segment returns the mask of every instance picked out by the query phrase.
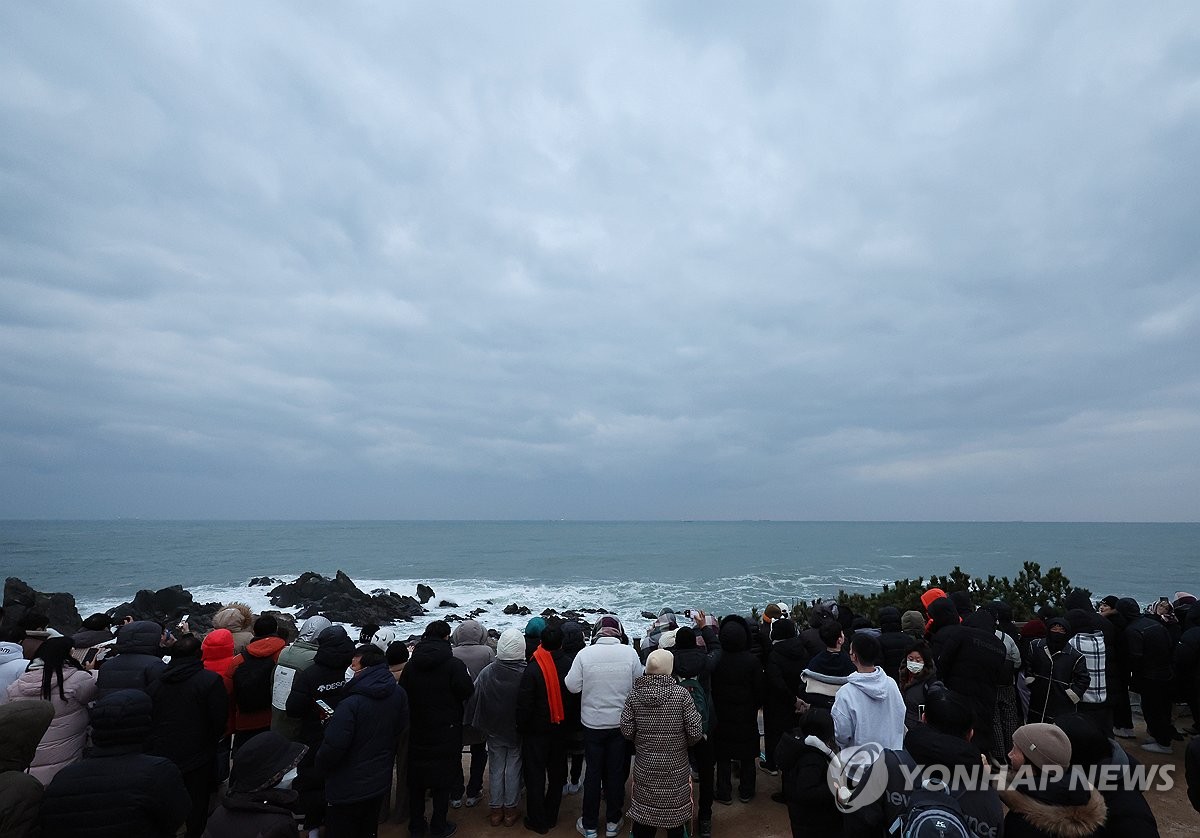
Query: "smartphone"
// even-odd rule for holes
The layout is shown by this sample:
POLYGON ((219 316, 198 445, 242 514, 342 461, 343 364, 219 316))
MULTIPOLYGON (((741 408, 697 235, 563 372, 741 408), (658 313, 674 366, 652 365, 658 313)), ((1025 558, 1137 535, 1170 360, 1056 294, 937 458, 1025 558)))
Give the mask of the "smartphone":
POLYGON ((333 708, 328 703, 321 699, 316 699, 315 703, 326 719, 330 718, 334 712, 333 708))
POLYGON ((925 717, 925 705, 923 704, 918 705, 919 717, 922 721, 925 717))
POLYGON ((190 615, 184 614, 180 619, 177 625, 180 627, 187 623, 190 615))

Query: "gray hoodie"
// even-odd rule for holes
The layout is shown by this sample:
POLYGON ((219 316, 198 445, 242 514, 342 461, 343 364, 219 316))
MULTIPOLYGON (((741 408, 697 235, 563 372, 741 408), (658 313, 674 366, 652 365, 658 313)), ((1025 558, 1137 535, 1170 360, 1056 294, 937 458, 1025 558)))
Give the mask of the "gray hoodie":
POLYGON ((895 681, 887 675, 881 667, 876 667, 872 673, 855 672, 849 676, 845 685, 837 692, 831 712, 833 717, 837 744, 842 748, 874 741, 885 749, 900 750, 903 746, 905 727, 905 705, 895 681))

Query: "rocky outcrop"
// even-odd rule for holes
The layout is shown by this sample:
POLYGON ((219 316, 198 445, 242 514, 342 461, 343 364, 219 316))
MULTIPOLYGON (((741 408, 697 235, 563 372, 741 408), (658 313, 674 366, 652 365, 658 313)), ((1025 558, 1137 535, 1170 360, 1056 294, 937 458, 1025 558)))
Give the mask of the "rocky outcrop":
POLYGON ((505 615, 516 616, 529 616, 532 612, 528 607, 514 603, 504 607, 503 612, 505 615))
POLYGON ((150 620, 171 628, 186 616, 189 629, 198 633, 206 633, 212 629, 212 619, 223 606, 220 602, 200 603, 195 602, 191 593, 178 584, 157 591, 139 590, 131 602, 126 602, 108 611, 109 616, 119 619, 130 616, 137 620, 150 620))
POLYGON ((319 613, 332 621, 359 626, 370 624, 384 625, 400 621, 408 621, 427 612, 414 598, 389 592, 368 594, 359 589, 343 571, 339 570, 333 580, 311 571, 304 573, 294 582, 278 585, 268 593, 272 604, 280 608, 298 608, 296 616, 299 621, 319 613))
POLYGON ((431 587, 420 582, 416 587, 417 596, 421 604, 423 605, 435 597, 435 592, 431 587))
POLYGON ((16 624, 27 611, 35 611, 48 616, 50 626, 63 634, 72 635, 79 630, 82 620, 77 608, 74 596, 69 593, 44 593, 35 590, 17 577, 7 577, 3 593, 4 625, 16 624))
POLYGON ((277 579, 267 576, 261 577, 252 577, 248 584, 248 587, 265 586, 276 585, 281 583, 283 579, 277 579))

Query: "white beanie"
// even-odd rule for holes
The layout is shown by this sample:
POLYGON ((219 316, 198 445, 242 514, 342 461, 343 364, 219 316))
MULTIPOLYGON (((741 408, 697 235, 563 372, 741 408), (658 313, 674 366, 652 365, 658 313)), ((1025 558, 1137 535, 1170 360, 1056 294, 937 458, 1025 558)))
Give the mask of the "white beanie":
POLYGON ((370 643, 376 647, 382 652, 386 653, 389 645, 396 640, 396 634, 392 629, 382 628, 372 636, 370 643))
POLYGON ((497 644, 497 656, 498 660, 515 661, 525 661, 526 643, 524 632, 517 628, 508 628, 502 632, 497 644))
POLYGON ((660 649, 667 650, 673 648, 675 644, 677 629, 664 632, 659 636, 657 646, 660 649))
POLYGON ((645 669, 646 674, 651 675, 671 675, 673 671, 674 657, 669 651, 662 649, 657 649, 648 656, 645 669))

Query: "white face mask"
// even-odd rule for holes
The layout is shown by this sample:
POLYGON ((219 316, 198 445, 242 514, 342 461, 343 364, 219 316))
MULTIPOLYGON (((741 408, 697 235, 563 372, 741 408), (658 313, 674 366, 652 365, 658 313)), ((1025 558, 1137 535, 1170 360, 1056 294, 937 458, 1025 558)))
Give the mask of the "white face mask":
POLYGON ((917 674, 921 673, 925 669, 925 664, 920 661, 907 660, 906 663, 907 668, 910 673, 917 674))

